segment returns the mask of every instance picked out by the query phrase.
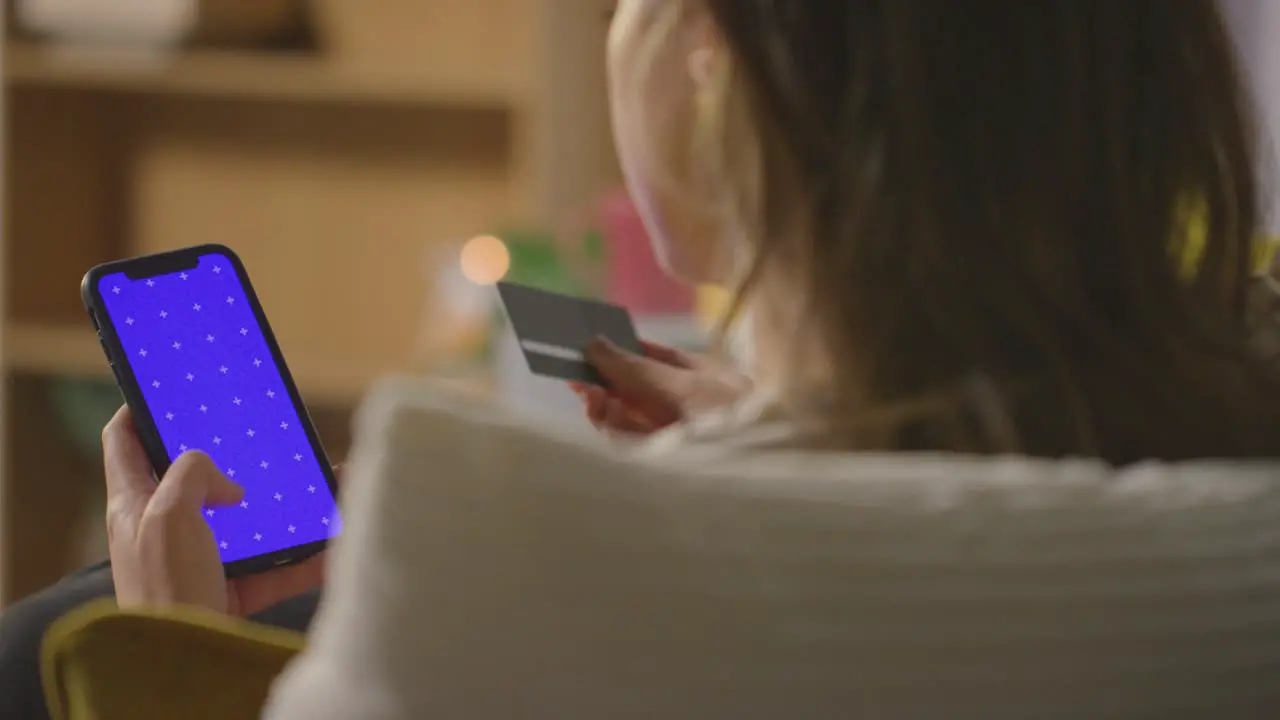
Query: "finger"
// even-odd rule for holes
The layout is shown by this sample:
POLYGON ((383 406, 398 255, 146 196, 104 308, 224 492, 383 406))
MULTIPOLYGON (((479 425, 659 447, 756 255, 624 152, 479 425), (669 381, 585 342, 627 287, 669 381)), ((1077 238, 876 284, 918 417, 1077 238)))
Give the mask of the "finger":
POLYGON ((135 429, 131 412, 127 406, 122 406, 104 428, 102 435, 105 474, 108 496, 138 495, 146 497, 155 491, 154 471, 135 429))
POLYGON ((346 463, 339 463, 332 465, 332 470, 334 482, 334 486, 332 490, 335 499, 343 492, 346 472, 346 463))
POLYGON ((610 396, 602 390, 597 393, 593 393, 592 399, 588 402, 585 408, 588 419, 597 430, 606 431, 611 430, 608 424, 612 406, 621 405, 619 400, 610 396))
POLYGON ((597 429, 608 430, 620 430, 626 432, 646 434, 658 429, 657 425, 618 398, 610 395, 608 391, 597 386, 586 386, 584 396, 584 410, 588 418, 597 429))
POLYGON ((675 367, 689 369, 693 367, 697 360, 693 356, 672 347, 648 341, 642 341, 642 346, 645 356, 658 362, 675 367))
POLYGON ((584 407, 585 413, 589 421, 594 425, 598 427, 602 425, 605 421, 607 408, 607 402, 589 402, 584 407))
POLYGON ((638 413, 630 408, 626 408, 625 417, 625 426, 628 432, 643 434, 650 434, 661 428, 660 426, 648 418, 638 413))
POLYGON ((572 388, 587 407, 595 407, 600 405, 609 398, 609 394, 607 390, 599 386, 582 383, 574 383, 575 387, 572 388))
POLYGON ((606 392, 602 388, 591 386, 587 386, 583 395, 584 411, 588 418, 592 423, 597 425, 603 421, 606 404, 609 398, 606 392))
POLYGON ((609 398, 609 392, 604 388, 597 386, 588 386, 583 395, 584 400, 590 404, 596 406, 603 405, 609 398))
POLYGON ((243 488, 226 477, 206 454, 198 451, 190 451, 183 454, 174 462, 157 487, 148 509, 160 512, 168 509, 199 510, 208 507, 218 507, 236 504, 242 499, 244 492, 243 488))
POLYGON ((606 422, 609 428, 617 432, 636 435, 646 435, 652 433, 656 428, 652 422, 619 403, 611 408, 606 422))
POLYGON ((597 339, 587 346, 587 358, 600 374, 610 384, 610 392, 640 413, 656 422, 664 422, 669 417, 679 417, 678 388, 680 384, 679 373, 683 371, 658 361, 623 351, 604 339, 597 339))
POLYGON ((603 429, 613 432, 629 434, 649 434, 658 429, 654 423, 619 400, 610 399, 605 407, 602 420, 597 426, 603 429))

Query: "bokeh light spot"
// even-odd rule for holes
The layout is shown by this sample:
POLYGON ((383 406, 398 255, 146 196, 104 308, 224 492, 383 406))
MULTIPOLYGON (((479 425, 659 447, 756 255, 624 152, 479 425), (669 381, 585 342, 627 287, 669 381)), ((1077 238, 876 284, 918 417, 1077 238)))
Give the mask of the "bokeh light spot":
POLYGON ((461 272, 465 278, 479 285, 492 285, 502 280, 510 269, 511 258, 507 247, 501 239, 486 234, 469 239, 462 248, 459 258, 461 272))

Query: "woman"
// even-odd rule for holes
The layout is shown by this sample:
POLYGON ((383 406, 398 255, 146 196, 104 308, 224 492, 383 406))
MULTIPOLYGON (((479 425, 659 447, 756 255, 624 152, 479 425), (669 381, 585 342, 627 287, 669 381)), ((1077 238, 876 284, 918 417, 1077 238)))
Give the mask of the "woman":
MULTIPOLYGON (((653 442, 721 442, 739 449, 779 445, 819 451, 1014 453, 1043 458, 1092 457, 1120 467, 1147 460, 1280 458, 1280 376, 1253 343, 1246 308, 1259 234, 1259 212, 1248 111, 1228 37, 1211 0, 1044 0, 796 2, 792 0, 619 0, 607 49, 614 129, 626 181, 668 270, 687 281, 729 284, 747 336, 752 382, 654 347, 648 361, 600 344, 589 353, 615 390, 583 390, 592 419, 615 430, 646 432, 747 395, 754 411, 713 422, 713 432, 675 428, 653 442), (1204 219, 1202 242, 1193 248, 1190 210, 1204 219)), ((141 608, 184 605, 237 614, 265 607, 299 592, 298 576, 270 574, 228 585, 200 513, 203 505, 234 500, 236 488, 200 456, 183 457, 156 489, 124 412, 106 430, 113 568, 120 605, 141 608)))

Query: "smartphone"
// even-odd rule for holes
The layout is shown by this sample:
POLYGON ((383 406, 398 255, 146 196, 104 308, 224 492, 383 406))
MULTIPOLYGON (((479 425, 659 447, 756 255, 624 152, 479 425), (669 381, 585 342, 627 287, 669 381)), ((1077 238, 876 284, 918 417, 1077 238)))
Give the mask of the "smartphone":
POLYGON ((218 245, 206 245, 107 263, 91 269, 82 280, 82 298, 158 479, 178 456, 191 449, 206 452, 226 475, 245 488, 245 496, 237 506, 206 508, 205 517, 214 534, 228 577, 250 574, 299 561, 317 553, 341 531, 334 474, 241 261, 231 249, 218 245))

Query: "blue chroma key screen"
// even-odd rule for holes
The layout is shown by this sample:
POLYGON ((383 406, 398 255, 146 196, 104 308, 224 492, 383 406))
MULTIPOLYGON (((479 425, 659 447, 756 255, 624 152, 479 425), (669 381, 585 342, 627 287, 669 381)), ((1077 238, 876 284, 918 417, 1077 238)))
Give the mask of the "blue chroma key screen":
POLYGON ((134 280, 119 272, 101 277, 98 290, 171 461, 189 449, 206 452, 226 475, 245 488, 244 500, 237 506, 206 509, 206 515, 226 563, 335 537, 341 525, 335 499, 326 482, 320 459, 315 454, 247 298, 235 264, 219 253, 202 255, 196 268, 134 280))

